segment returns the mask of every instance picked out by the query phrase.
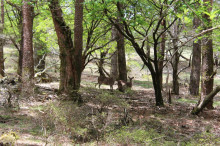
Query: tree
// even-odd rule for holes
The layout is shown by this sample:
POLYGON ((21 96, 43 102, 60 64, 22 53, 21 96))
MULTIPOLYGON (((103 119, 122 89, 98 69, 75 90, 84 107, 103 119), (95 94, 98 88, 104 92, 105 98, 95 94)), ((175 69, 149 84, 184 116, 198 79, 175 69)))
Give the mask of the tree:
MULTIPOLYGON (((192 59, 192 63, 190 79, 189 90, 190 94, 193 95, 198 96, 199 94, 200 77, 201 63, 201 40, 199 39, 195 39, 197 40, 194 40, 193 44, 192 59)), ((199 18, 197 17, 199 16, 195 16, 193 20, 193 26, 194 30, 197 30, 199 27, 201 23, 199 18)), ((197 1, 197 5, 199 6, 199 4, 197 1)))
POLYGON ((23 0, 23 9, 22 7, 23 13, 23 35, 23 51, 22 70, 22 94, 30 96, 33 95, 34 91, 34 69, 33 50, 33 44, 32 40, 33 34, 33 24, 34 12, 34 8, 30 0, 23 0))
MULTIPOLYGON (((213 80, 214 74, 213 67, 214 63, 213 58, 213 52, 212 35, 212 31, 210 31, 203 37, 202 42, 202 80, 201 84, 202 92, 200 102, 202 102, 205 98, 205 96, 209 94, 213 90, 214 78, 213 80)), ((206 12, 203 17, 205 21, 204 21, 205 23, 204 30, 211 28, 212 28, 212 22, 209 15, 208 16, 206 12)), ((212 8, 212 5, 213 1, 211 0, 204 0, 204 3, 207 10, 207 12, 211 12, 212 8)), ((207 104, 207 108, 212 109, 213 107, 213 100, 210 100, 208 106, 207 104)))
POLYGON ((76 88, 73 83, 74 78, 73 74, 72 65, 72 58, 73 60, 72 52, 74 52, 73 44, 71 36, 71 31, 69 27, 66 24, 63 17, 63 13, 58 0, 50 0, 50 2, 49 6, 52 16, 56 33, 58 38, 58 43, 60 50, 60 58, 61 62, 60 69, 60 85, 59 90, 68 94, 71 95, 72 91, 74 91, 76 88))
MULTIPOLYGON (((81 74, 87 64, 92 61, 91 57, 93 52, 102 48, 109 44, 112 40, 109 41, 97 47, 94 47, 98 40, 104 36, 111 29, 106 29, 105 31, 94 36, 94 32, 98 27, 101 23, 102 19, 96 19, 91 21, 87 27, 87 35, 88 33, 86 44, 84 50, 83 49, 82 37, 83 33, 82 21, 83 19, 83 0, 75 1, 75 7, 74 40, 74 46, 71 35, 72 34, 71 30, 66 23, 64 19, 62 10, 58 0, 50 0, 49 8, 51 12, 54 25, 58 40, 58 44, 60 49, 60 58, 61 62, 60 69, 60 91, 66 93, 76 101, 81 102, 80 94, 79 96, 78 91, 80 87, 81 78, 81 74)), ((88 5, 87 9, 91 8, 88 5)))
MULTIPOLYGON (((159 53, 158 64, 158 68, 160 71, 160 76, 159 74, 160 81, 160 85, 162 90, 163 88, 163 75, 164 61, 164 57, 166 45, 166 33, 164 32, 161 36, 161 40, 160 47, 158 53, 159 53)), ((166 32, 166 19, 164 18, 161 23, 162 31, 163 31, 165 30, 166 32)))
MULTIPOLYGON (((163 106, 163 100, 161 90, 161 79, 160 77, 162 70, 159 69, 158 64, 159 56, 158 47, 159 41, 161 37, 173 24, 177 19, 176 17, 171 23, 166 26, 163 31, 159 32, 159 29, 163 20, 168 14, 170 9, 163 4, 167 2, 161 3, 157 3, 153 4, 148 1, 142 1, 138 3, 128 2, 131 5, 125 4, 128 6, 122 11, 119 1, 115 3, 110 1, 102 1, 102 4, 105 5, 103 10, 107 18, 126 39, 130 42, 137 53, 139 55, 145 66, 147 66, 151 73, 154 88, 155 92, 156 106, 163 106), (149 33, 151 29, 153 40, 153 57, 151 57, 145 52, 144 48, 147 37, 149 33), (118 14, 115 14, 120 16, 120 20, 123 27, 121 27, 117 22, 116 24, 113 16, 111 16, 115 13, 106 8, 113 3, 115 6, 110 7, 116 7, 118 14), (145 13, 142 12, 143 8, 148 8, 145 13), (154 7, 157 7, 155 12, 154 7), (126 15, 124 15, 125 13, 126 11, 126 15)), ((173 3, 171 2, 168 4, 170 5, 173 3)))
POLYGON ((17 3, 14 2, 16 1, 10 2, 12 1, 6 1, 7 4, 11 6, 11 9, 9 10, 6 9, 6 13, 9 20, 10 24, 12 28, 12 30, 8 29, 8 32, 10 36, 10 39, 12 43, 18 51, 19 56, 18 57, 18 65, 17 72, 19 76, 19 81, 21 81, 22 72, 22 68, 23 50, 23 26, 22 21, 23 23, 22 10, 22 6, 18 5, 23 2, 22 1, 22 0, 21 1, 17 1, 17 3), (12 23, 15 22, 17 23, 12 23), (11 13, 12 12, 14 13, 11 13))
POLYGON ((0 35, 1 33, 0 40, 0 75, 4 77, 5 76, 4 67, 4 55, 3 51, 4 43, 5 41, 3 36, 4 24, 4 0, 1 0, 1 19, 0 26, 1 24, 0 29, 0 35))
POLYGON ((173 84, 172 88, 173 86, 172 90, 174 94, 178 95, 179 93, 179 89, 178 74, 179 57, 180 55, 179 56, 178 45, 178 41, 179 35, 178 24, 176 21, 173 26, 174 26, 174 29, 172 37, 173 47, 174 48, 173 51, 174 52, 173 55, 174 56, 172 60, 173 74, 173 84))

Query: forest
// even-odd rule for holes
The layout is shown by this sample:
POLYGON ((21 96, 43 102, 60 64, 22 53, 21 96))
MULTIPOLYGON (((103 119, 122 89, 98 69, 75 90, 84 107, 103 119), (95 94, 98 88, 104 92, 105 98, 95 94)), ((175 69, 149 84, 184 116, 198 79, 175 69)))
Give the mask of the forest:
POLYGON ((0 142, 0 146, 34 146, 111 145, 122 145, 126 146, 139 145, 191 146, 212 145, 220 145, 220 12, 220 2, 216 0, 0 0, 0 11, 0 142))

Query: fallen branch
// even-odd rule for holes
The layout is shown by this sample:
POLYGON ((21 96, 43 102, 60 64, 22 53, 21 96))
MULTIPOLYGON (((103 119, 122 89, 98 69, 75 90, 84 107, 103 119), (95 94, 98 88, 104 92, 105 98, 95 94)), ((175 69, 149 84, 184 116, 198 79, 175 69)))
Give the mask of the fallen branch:
POLYGON ((220 86, 217 86, 212 92, 205 97, 203 101, 202 101, 197 105, 198 106, 194 108, 191 112, 191 114, 196 115, 198 115, 208 104, 220 90, 220 86))

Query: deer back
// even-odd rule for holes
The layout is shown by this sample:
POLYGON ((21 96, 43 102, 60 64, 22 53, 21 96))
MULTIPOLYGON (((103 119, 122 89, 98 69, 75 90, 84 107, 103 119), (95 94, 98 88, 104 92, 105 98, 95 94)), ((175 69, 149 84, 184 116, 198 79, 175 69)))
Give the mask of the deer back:
POLYGON ((114 85, 115 80, 113 79, 115 78, 109 77, 101 76, 99 77, 98 78, 98 84, 112 85, 114 85))

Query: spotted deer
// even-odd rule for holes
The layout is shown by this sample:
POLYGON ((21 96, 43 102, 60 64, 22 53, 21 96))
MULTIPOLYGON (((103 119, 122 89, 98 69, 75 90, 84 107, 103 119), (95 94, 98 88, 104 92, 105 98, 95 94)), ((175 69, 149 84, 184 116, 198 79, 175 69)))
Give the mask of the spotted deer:
POLYGON ((133 85, 132 80, 135 78, 133 77, 127 77, 129 78, 129 82, 124 81, 122 80, 118 80, 118 87, 119 91, 123 92, 128 88, 130 88, 131 89, 133 85))
POLYGON ((113 90, 113 86, 115 82, 115 79, 113 77, 99 76, 98 79, 99 88, 100 88, 102 84, 109 85, 110 85, 110 89, 113 90))

